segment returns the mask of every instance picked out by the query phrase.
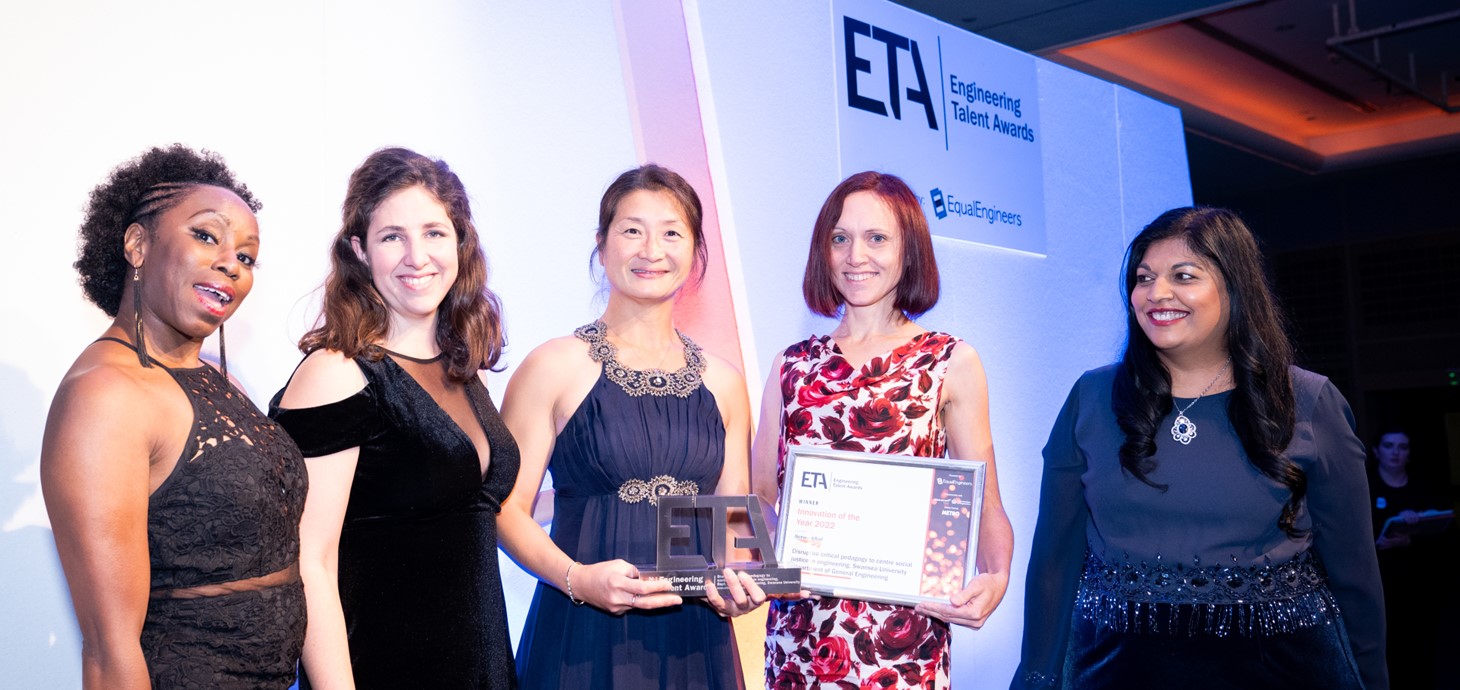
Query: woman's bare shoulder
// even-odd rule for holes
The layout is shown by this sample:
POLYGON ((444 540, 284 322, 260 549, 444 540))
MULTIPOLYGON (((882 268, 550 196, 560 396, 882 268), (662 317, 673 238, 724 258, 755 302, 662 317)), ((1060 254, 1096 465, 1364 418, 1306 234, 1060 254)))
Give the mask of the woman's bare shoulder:
POLYGON ((741 368, 729 360, 713 353, 705 352, 702 355, 706 363, 706 368, 704 374, 704 379, 711 387, 713 391, 723 387, 739 387, 743 389, 745 385, 745 380, 741 368))
MULTIPOLYGON (((129 438, 142 446, 148 446, 165 436, 179 420, 186 424, 191 408, 183 391, 161 366, 142 367, 134 351, 126 348, 98 343, 87 348, 77 359, 57 387, 47 418, 47 447, 65 439, 66 446, 76 446, 79 438, 103 438, 114 444, 125 444, 129 438)), ((56 447, 50 447, 42 454, 54 460, 59 457, 56 447)), ((140 452, 139 457, 147 457, 148 453, 140 452)))
MULTIPOLYGON (((172 382, 165 370, 158 366, 142 367, 135 351, 118 345, 114 346, 101 342, 92 344, 79 355, 58 386, 56 398, 97 401, 110 401, 124 405, 129 402, 142 403, 145 399, 157 397, 159 384, 168 384, 172 382)), ((173 383, 165 390, 181 392, 173 383)))
POLYGON ((539 391, 559 390, 587 377, 596 377, 602 366, 590 358, 588 343, 572 335, 552 338, 535 347, 513 371, 508 388, 521 388, 525 383, 539 391))
POLYGON ((279 405, 287 409, 301 409, 330 404, 349 397, 365 387, 366 380, 359 366, 354 360, 335 350, 321 349, 309 354, 296 370, 287 385, 279 405))

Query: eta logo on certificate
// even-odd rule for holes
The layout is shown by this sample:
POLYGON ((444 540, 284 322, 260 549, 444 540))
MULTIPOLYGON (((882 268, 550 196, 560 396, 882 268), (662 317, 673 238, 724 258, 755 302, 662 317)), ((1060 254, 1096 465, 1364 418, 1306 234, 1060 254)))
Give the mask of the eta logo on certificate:
POLYGON ((825 474, 820 472, 804 471, 801 476, 801 481, 800 486, 806 488, 828 488, 828 483, 825 474))

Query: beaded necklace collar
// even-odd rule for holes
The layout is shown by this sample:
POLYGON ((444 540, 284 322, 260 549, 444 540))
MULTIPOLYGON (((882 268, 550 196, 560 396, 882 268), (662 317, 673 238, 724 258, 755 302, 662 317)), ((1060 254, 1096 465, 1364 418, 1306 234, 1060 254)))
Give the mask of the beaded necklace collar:
POLYGON ((681 332, 675 331, 684 346, 685 366, 672 373, 658 368, 643 370, 630 369, 617 360, 618 349, 606 338, 607 327, 600 319, 574 330, 574 335, 589 344, 589 355, 593 361, 602 363, 605 375, 631 396, 636 397, 646 395, 688 397, 701 386, 703 373, 706 367, 701 348, 681 332))

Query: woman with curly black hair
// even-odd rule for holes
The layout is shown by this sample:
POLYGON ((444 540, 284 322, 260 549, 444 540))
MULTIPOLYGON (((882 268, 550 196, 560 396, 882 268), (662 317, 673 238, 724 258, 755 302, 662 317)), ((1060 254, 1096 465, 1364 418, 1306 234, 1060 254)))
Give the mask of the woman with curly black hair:
POLYGON ((1068 397, 1047 443, 1040 509, 1029 568, 1023 658, 1012 687, 1354 688, 1386 688, 1382 594, 1367 513, 1364 450, 1345 399, 1325 377, 1292 366, 1292 351, 1253 236, 1238 216, 1221 208, 1178 208, 1159 216, 1131 242, 1124 264, 1128 335, 1123 361, 1083 374, 1068 397))
POLYGON ((42 489, 83 639, 83 677, 86 688, 286 688, 291 685, 304 634, 305 612, 298 567, 298 527, 307 486, 302 459, 294 443, 217 370, 200 359, 202 341, 234 313, 252 287, 259 248, 258 203, 216 155, 179 146, 151 150, 115 169, 93 192, 81 233, 78 269, 86 296, 115 321, 81 354, 59 386, 48 417, 41 457, 42 489))

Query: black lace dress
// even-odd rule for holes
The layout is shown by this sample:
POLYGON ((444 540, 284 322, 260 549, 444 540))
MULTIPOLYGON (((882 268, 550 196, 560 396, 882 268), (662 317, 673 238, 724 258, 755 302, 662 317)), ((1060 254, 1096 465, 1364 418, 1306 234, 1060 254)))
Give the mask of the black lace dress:
MULTIPOLYGON (((441 359, 421 360, 392 353, 376 362, 362 356, 356 360, 368 384, 345 400, 313 408, 279 409, 282 391, 271 402, 271 415, 294 437, 307 457, 320 457, 358 446, 359 454, 341 534, 338 576, 353 671, 357 688, 517 688, 498 562, 496 517, 517 476, 518 448, 479 378, 462 385, 447 380, 441 359), (490 449, 484 477, 480 459, 486 446, 490 449)), ((310 687, 307 675, 301 674, 301 688, 310 687)))
POLYGON ((148 541, 152 591, 140 640, 153 688, 286 689, 294 682, 306 621, 303 592, 298 573, 298 529, 307 487, 305 468, 296 445, 217 370, 206 366, 188 369, 167 369, 192 403, 194 418, 189 441, 171 474, 150 496, 148 507, 148 541))

